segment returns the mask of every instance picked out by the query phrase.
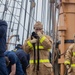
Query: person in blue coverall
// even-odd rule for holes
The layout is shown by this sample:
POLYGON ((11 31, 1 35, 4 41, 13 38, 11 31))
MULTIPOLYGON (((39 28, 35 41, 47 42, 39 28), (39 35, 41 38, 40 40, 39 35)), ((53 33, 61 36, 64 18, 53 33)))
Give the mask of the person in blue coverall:
POLYGON ((30 58, 29 54, 25 53, 22 48, 22 45, 20 44, 18 44, 13 51, 14 51, 20 60, 22 65, 23 70, 25 74, 26 75, 26 69, 29 64, 29 60, 30 58))
POLYGON ((7 65, 9 75, 24 75, 24 73, 22 69, 22 66, 17 56, 14 52, 10 51, 7 51, 3 54, 5 54, 5 57, 8 64, 7 65))
POLYGON ((6 37, 7 29, 7 25, 6 21, 2 20, 0 20, 0 75, 8 75, 6 64, 4 56, 4 52, 6 51, 6 37))

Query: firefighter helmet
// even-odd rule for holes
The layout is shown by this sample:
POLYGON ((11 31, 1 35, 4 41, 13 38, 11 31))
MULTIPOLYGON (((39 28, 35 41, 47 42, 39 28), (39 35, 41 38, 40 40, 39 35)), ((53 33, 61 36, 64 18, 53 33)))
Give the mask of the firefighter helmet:
POLYGON ((37 21, 34 25, 34 30, 35 28, 39 28, 43 29, 43 24, 39 21, 37 21))

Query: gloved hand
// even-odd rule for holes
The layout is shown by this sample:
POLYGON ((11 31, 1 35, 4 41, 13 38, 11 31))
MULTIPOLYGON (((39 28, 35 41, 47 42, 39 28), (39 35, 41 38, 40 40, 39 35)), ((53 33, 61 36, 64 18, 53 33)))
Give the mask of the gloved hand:
POLYGON ((66 65, 66 67, 68 71, 69 74, 72 70, 71 66, 70 65, 66 65))
POLYGON ((68 73, 72 72, 72 68, 71 67, 68 69, 68 73))
POLYGON ((37 33, 40 38, 43 36, 43 35, 39 30, 37 33))
POLYGON ((38 37, 38 35, 34 32, 33 31, 31 37, 33 37, 37 39, 38 37))
POLYGON ((26 67, 26 68, 30 67, 30 64, 26 67))
POLYGON ((67 64, 66 67, 68 70, 70 67, 70 65, 67 64))
POLYGON ((33 39, 29 41, 32 43, 36 43, 37 41, 37 39, 33 38, 33 39))

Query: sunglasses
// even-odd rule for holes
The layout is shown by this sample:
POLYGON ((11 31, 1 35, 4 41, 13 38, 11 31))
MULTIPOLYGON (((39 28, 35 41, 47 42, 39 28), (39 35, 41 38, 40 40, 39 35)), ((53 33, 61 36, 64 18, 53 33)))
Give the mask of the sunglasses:
POLYGON ((34 29, 37 30, 43 30, 40 28, 36 28, 38 29, 34 29))

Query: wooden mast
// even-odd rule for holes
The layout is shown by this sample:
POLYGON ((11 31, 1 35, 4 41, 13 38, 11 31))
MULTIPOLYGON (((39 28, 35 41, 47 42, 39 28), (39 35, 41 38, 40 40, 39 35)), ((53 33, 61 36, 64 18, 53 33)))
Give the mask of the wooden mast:
MULTIPOLYGON (((75 0, 61 0, 60 4, 57 6, 60 6, 59 21, 58 31, 58 35, 60 43, 59 48, 61 54, 62 54, 66 51, 70 44, 74 42, 73 39, 75 38, 73 36, 75 32, 75 0)), ((58 59, 58 63, 60 64, 60 75, 64 75, 65 68, 64 65, 64 55, 61 55, 60 59, 58 59)))

